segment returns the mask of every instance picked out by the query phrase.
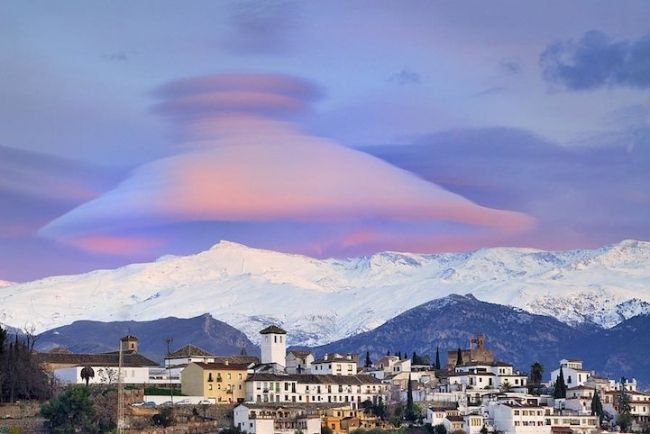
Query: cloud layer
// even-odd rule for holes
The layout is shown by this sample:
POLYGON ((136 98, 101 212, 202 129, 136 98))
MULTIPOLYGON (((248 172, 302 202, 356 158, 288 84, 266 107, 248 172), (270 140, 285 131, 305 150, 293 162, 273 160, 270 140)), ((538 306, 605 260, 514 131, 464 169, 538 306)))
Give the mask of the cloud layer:
MULTIPOLYGON (((383 248, 391 248, 397 238, 390 233, 391 229, 409 222, 420 225, 435 222, 449 222, 471 228, 458 234, 458 238, 499 234, 511 235, 527 231, 535 222, 525 214, 480 206, 435 184, 368 154, 348 148, 330 140, 308 135, 292 123, 274 118, 287 112, 306 110, 320 95, 318 88, 300 79, 274 75, 229 75, 182 80, 167 84, 154 93, 163 100, 155 106, 155 110, 172 116, 186 132, 190 151, 140 166, 116 188, 74 209, 48 224, 40 233, 92 250, 113 250, 114 246, 126 245, 123 235, 136 229, 189 222, 231 221, 252 222, 294 222, 302 224, 353 225, 359 232, 358 221, 393 222, 382 227, 385 233, 377 234, 379 226, 373 228, 373 239, 387 240, 383 248)), ((420 239, 440 234, 433 228, 417 235, 420 239)), ((366 242, 369 238, 348 236, 347 242, 366 242)), ((148 242, 136 243, 127 246, 149 246, 148 242)))
POLYGON ((616 40, 601 31, 593 30, 585 34, 577 41, 572 40, 557 42, 550 45, 543 51, 540 57, 540 63, 543 70, 543 76, 549 83, 573 90, 587 90, 610 86, 625 86, 637 88, 650 88, 650 34, 646 35, 635 41, 616 40))

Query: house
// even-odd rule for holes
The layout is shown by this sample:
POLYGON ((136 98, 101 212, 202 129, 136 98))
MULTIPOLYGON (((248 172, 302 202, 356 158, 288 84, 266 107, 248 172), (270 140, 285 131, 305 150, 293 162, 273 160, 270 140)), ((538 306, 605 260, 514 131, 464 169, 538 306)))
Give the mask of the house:
MULTIPOLYGON (((90 367, 93 376, 89 378, 89 383, 96 384, 108 384, 117 382, 120 365, 120 351, 90 354, 84 353, 74 353, 62 351, 45 353, 36 353, 35 358, 44 369, 63 382, 69 384, 78 384, 85 383, 85 379, 81 378, 81 370, 85 367, 90 367)), ((149 382, 149 368, 158 367, 157 363, 138 353, 138 342, 135 336, 128 335, 120 339, 120 346, 122 350, 122 360, 121 379, 123 383, 132 384, 143 384, 149 382)))
POLYGON ((364 401, 369 400, 375 404, 385 400, 388 386, 370 375, 339 375, 291 374, 253 373, 246 379, 246 401, 250 402, 265 403, 315 403, 342 404, 357 410, 364 401))
POLYGON ((305 434, 320 434, 321 430, 321 418, 317 411, 313 409, 308 409, 301 406, 265 404, 253 403, 243 403, 234 408, 233 415, 234 426, 249 434, 294 434, 298 432, 305 434))
POLYGON ((321 359, 317 360, 312 363, 311 373, 317 375, 356 375, 358 366, 358 354, 350 354, 350 353, 343 355, 336 353, 332 354, 327 354, 321 359))
POLYGON ((379 379, 390 378, 401 373, 406 373, 411 372, 411 359, 401 359, 397 356, 384 356, 377 361, 374 368, 368 369, 367 373, 374 376, 379 379))
POLYGON ((525 404, 513 402, 496 401, 487 406, 489 416, 496 430, 505 434, 538 434, 551 433, 551 427, 546 424, 546 413, 550 412, 550 408, 535 404, 525 404))
POLYGON ((425 422, 430 424, 433 426, 443 424, 444 419, 448 416, 458 416, 461 414, 458 408, 457 403, 448 403, 445 405, 438 405, 427 408, 427 412, 425 422))
POLYGON ((246 395, 245 382, 253 363, 231 363, 227 362, 220 362, 207 363, 199 362, 190 362, 183 370, 181 376, 181 392, 186 395, 195 396, 202 396, 206 399, 214 400, 217 404, 222 403, 227 404, 241 402, 245 400, 246 395))
POLYGON ((559 362, 561 367, 551 372, 551 383, 554 384, 557 380, 561 370, 562 371, 566 386, 569 388, 577 386, 583 386, 590 376, 595 375, 594 371, 591 371, 583 369, 583 364, 581 360, 577 359, 563 359, 559 362))
POLYGON ((286 373, 292 374, 311 373, 312 365, 315 359, 313 353, 306 351, 291 350, 287 353, 286 358, 286 373))
POLYGON ((453 373, 448 374, 448 381, 450 385, 458 384, 463 385, 469 389, 498 389, 507 388, 511 390, 517 390, 525 392, 528 378, 526 374, 515 371, 512 365, 504 362, 495 361, 490 363, 482 362, 469 362, 456 366, 453 373))

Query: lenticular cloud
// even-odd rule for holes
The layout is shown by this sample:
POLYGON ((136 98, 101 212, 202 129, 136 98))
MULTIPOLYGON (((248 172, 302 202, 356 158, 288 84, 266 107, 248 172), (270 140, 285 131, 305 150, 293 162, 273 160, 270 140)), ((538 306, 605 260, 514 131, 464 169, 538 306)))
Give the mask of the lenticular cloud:
POLYGON ((152 109, 170 118, 186 135, 180 154, 142 165, 113 190, 72 210, 44 227, 41 234, 93 250, 94 243, 78 242, 166 224, 202 221, 290 221, 310 223, 328 223, 373 220, 408 222, 445 221, 473 226, 499 233, 512 234, 527 230, 533 223, 530 217, 520 213, 483 207, 370 155, 326 139, 309 135, 287 120, 287 116, 310 110, 310 105, 322 95, 320 89, 304 80, 278 75, 227 75, 180 80, 161 87, 153 94, 161 100, 152 109))

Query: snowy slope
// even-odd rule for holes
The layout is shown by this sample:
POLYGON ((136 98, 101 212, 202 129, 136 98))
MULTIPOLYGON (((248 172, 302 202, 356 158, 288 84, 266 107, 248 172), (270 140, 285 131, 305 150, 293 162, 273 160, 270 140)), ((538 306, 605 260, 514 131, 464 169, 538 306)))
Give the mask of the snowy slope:
POLYGON ((650 242, 625 241, 598 249, 554 252, 514 248, 484 249, 469 253, 419 254, 383 252, 369 257, 323 260, 251 248, 224 241, 206 251, 186 257, 166 256, 153 263, 135 264, 112 270, 101 270, 79 275, 54 277, 0 288, 0 322, 16 325, 33 325, 37 332, 83 319, 104 320, 150 320, 169 316, 192 317, 207 312, 244 332, 255 342, 262 325, 272 322, 281 323, 290 333, 290 341, 295 344, 322 344, 374 328, 412 307, 452 293, 471 293, 481 300, 518 307, 536 313, 551 315, 571 325, 587 321, 610 327, 636 314, 650 311, 650 242))

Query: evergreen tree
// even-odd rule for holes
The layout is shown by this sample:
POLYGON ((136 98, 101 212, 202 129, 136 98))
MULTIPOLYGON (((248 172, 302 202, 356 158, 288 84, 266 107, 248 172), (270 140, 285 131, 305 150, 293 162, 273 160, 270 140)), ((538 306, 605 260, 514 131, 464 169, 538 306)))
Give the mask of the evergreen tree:
POLYGON ((620 384, 621 384, 620 391, 618 398, 618 412, 617 423, 620 427, 622 432, 627 432, 630 427, 631 427, 632 421, 630 402, 629 396, 626 389, 626 378, 622 376, 620 384))
POLYGON ((401 352, 397 352, 397 354, 396 354, 399 360, 400 359, 401 361, 401 352))
POLYGON ((599 420, 599 424, 602 424, 603 419, 604 415, 604 412, 601 400, 597 389, 594 389, 594 393, 591 404, 591 415, 594 415, 598 416, 599 420))
POLYGON ((554 390, 553 396, 555 399, 559 399, 566 398, 566 393, 567 387, 564 378, 563 372, 563 368, 561 366, 560 372, 556 380, 554 390))
POLYGON ((419 361, 419 359, 415 351, 413 351, 412 358, 412 363, 413 365, 420 364, 419 361))
POLYGON ((390 350, 388 350, 386 356, 390 356, 391 354, 390 350))
POLYGON ((435 369, 438 370, 440 370, 441 369, 439 352, 439 348, 437 345, 436 350, 435 365, 435 369))
POLYGON ((462 352, 460 348, 460 346, 457 351, 457 357, 456 366, 462 365, 464 363, 463 361, 462 352))
POLYGON ((365 366, 366 368, 370 368, 372 366, 372 362, 369 355, 369 351, 367 351, 366 354, 365 362, 365 366))
POLYGON ((413 422, 417 419, 417 415, 415 409, 413 398, 413 394, 411 378, 410 373, 408 378, 407 395, 407 402, 405 412, 405 417, 408 421, 413 422))
POLYGON ((93 423, 93 419, 95 415, 95 409, 92 402, 89 389, 85 387, 76 386, 72 386, 55 398, 44 404, 41 408, 41 413, 44 418, 48 419, 48 426, 51 432, 57 433, 96 432, 96 428, 93 423))

